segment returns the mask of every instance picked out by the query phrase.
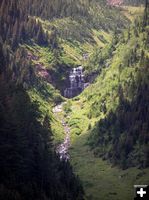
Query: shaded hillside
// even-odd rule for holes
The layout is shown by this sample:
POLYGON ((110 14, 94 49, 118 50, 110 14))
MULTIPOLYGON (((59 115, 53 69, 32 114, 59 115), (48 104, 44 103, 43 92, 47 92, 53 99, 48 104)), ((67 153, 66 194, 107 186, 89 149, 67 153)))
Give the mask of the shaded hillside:
POLYGON ((0 26, 0 55, 1 59, 0 66, 0 164, 1 168, 0 177, 0 199, 5 200, 12 199, 10 200, 49 199, 59 199, 63 200, 68 199, 72 199, 76 200, 83 199, 83 190, 79 180, 73 173, 70 164, 61 162, 55 153, 53 146, 53 133, 51 129, 52 117, 50 110, 53 102, 61 98, 59 94, 47 80, 50 76, 47 70, 40 65, 40 68, 35 67, 33 61, 38 60, 37 56, 29 53, 23 45, 25 41, 29 41, 33 40, 42 46, 47 46, 51 44, 48 40, 48 36, 44 31, 41 24, 35 20, 29 20, 26 1, 18 1, 17 0, 8 2, 2 1, 0 3, 0 15, 1 19, 0 26), (51 104, 49 105, 43 115, 43 111, 40 107, 46 104, 51 104), (36 100, 32 99, 32 95, 29 95, 31 91, 36 94, 36 100), (40 94, 36 92, 40 90, 40 94))
POLYGON ((38 104, 32 103, 31 102, 29 97, 21 86, 17 88, 14 84, 6 82, 1 73, 0 78, 0 127, 0 163, 1 167, 0 178, 0 199, 5 200, 9 199, 16 200, 24 199, 22 200, 37 199, 51 199, 55 200, 60 199, 83 199, 83 191, 79 182, 72 172, 71 166, 67 163, 60 162, 53 150, 52 145, 52 134, 50 126, 50 121, 49 117, 45 117, 42 124, 39 122, 41 111, 39 111, 38 104))

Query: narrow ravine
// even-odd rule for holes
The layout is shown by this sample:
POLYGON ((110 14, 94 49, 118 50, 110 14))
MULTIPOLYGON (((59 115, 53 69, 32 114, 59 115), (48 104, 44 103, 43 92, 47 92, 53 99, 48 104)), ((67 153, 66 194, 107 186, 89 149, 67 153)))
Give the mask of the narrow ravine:
MULTIPOLYGON (((90 83, 86 83, 84 79, 83 68, 82 66, 78 66, 80 67, 72 68, 72 69, 69 74, 69 76, 68 78, 70 83, 69 87, 64 90, 64 96, 69 99, 70 98, 72 98, 80 94, 89 84, 90 83)), ((62 126, 64 127, 65 137, 63 143, 62 143, 56 148, 56 152, 59 156, 61 161, 62 160, 67 161, 70 159, 70 156, 68 152, 70 145, 70 128, 66 122, 65 119, 60 117, 60 113, 64 112, 63 111, 63 105, 66 103, 64 102, 58 105, 53 108, 53 112, 57 120, 61 122, 62 126)))
MULTIPOLYGON (((85 82, 84 77, 83 70, 83 66, 78 66, 80 67, 72 68, 72 70, 70 72, 68 77, 70 85, 69 86, 69 87, 64 90, 64 96, 69 99, 74 97, 80 94, 89 84, 90 83, 85 82)), ((70 156, 68 152, 70 145, 70 128, 66 122, 65 119, 60 117, 60 113, 64 112, 63 111, 63 105, 66 103, 64 102, 58 105, 53 108, 53 112, 57 120, 61 122, 62 126, 64 127, 65 137, 63 143, 62 143, 56 148, 56 152, 59 156, 61 161, 62 160, 67 161, 70 159, 70 156)))
POLYGON ((70 143, 70 128, 66 122, 65 122, 64 118, 60 119, 58 115, 58 114, 62 112, 62 108, 64 103, 63 103, 61 104, 60 104, 56 106, 53 108, 53 112, 57 120, 59 120, 64 128, 65 136, 63 143, 61 143, 61 144, 57 146, 56 151, 57 155, 58 154, 60 158, 60 160, 65 161, 67 162, 70 158, 69 152, 67 151, 69 151, 70 143))

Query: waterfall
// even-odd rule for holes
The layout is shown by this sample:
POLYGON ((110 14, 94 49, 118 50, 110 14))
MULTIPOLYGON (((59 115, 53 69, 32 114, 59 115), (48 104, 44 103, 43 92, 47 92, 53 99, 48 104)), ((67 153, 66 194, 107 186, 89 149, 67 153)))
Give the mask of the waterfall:
POLYGON ((74 68, 72 69, 69 74, 69 83, 70 83, 69 87, 64 90, 64 96, 68 98, 71 98, 78 95, 79 94, 83 91, 86 85, 85 81, 84 80, 83 68, 84 67, 80 66, 76 68, 74 68))

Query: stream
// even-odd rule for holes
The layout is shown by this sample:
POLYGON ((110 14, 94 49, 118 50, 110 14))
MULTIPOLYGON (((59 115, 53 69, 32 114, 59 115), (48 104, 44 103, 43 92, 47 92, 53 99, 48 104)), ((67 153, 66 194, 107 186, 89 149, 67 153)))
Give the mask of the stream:
POLYGON ((70 156, 68 152, 70 145, 70 128, 66 122, 65 122, 64 118, 61 120, 59 119, 58 114, 59 113, 63 112, 62 111, 62 108, 63 104, 64 103, 60 104, 54 107, 53 109, 53 113, 54 113, 56 118, 58 118, 56 119, 62 122, 60 123, 62 124, 64 128, 65 136, 64 140, 61 144, 57 146, 56 151, 56 152, 59 156, 61 161, 63 161, 67 162, 70 158, 70 156))
MULTIPOLYGON (((72 98, 80 94, 89 84, 90 83, 85 82, 84 77, 83 71, 83 67, 81 66, 74 68, 70 71, 68 79, 69 79, 69 84, 68 88, 65 88, 64 93, 64 97, 68 98, 72 98)), ((60 160, 63 160, 67 162, 70 158, 68 151, 70 147, 70 128, 67 123, 66 123, 64 118, 60 118, 58 113, 61 113, 63 110, 63 104, 65 103, 61 103, 53 108, 53 112, 57 120, 60 121, 63 126, 65 134, 65 136, 64 140, 61 144, 57 146, 56 151, 60 158, 60 160)))

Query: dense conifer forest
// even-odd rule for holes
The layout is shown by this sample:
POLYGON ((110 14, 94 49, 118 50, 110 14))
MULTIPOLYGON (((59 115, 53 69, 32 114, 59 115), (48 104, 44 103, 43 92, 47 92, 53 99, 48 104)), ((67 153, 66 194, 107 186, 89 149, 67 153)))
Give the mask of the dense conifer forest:
POLYGON ((5 82, 2 75, 0 81, 1 86, 0 93, 0 125, 1 123, 0 132, 0 163, 1 167, 0 178, 0 199, 9 199, 14 200, 27 199, 83 199, 83 191, 78 179, 75 177, 69 164, 64 162, 60 162, 58 158, 52 150, 52 142, 51 137, 52 133, 50 128, 49 119, 45 117, 42 126, 38 120, 41 113, 38 109, 38 105, 31 103, 29 97, 21 86, 16 86, 11 83, 5 82))
POLYGON ((0 164, 1 168, 0 177, 0 199, 4 200, 37 199, 79 199, 83 199, 83 190, 79 180, 73 173, 69 163, 61 162, 53 150, 52 139, 52 132, 50 126, 50 120, 48 116, 45 116, 42 123, 39 120, 42 114, 37 103, 33 103, 24 88, 22 84, 25 83, 32 85, 34 79, 35 83, 35 77, 31 62, 27 58, 27 51, 20 46, 29 38, 34 38, 36 42, 42 45, 49 45, 48 38, 40 23, 28 18, 28 2, 24 1, 24 3, 17 0, 13 1, 2 1, 0 5, 0 13, 1 17, 0 28, 0 56, 1 60, 0 67, 0 144, 0 164))

